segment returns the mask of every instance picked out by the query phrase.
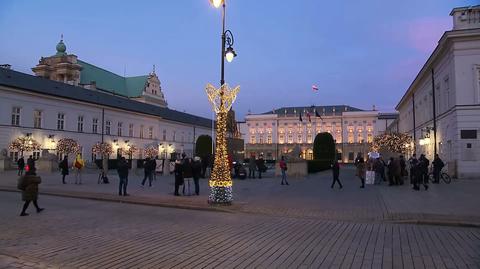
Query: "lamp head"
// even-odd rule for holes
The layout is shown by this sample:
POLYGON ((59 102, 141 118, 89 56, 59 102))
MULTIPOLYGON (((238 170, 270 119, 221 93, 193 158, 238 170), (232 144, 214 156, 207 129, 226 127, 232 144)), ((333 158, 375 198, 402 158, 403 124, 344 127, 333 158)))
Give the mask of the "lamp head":
POLYGON ((227 62, 232 62, 234 57, 238 56, 237 55, 233 48, 230 45, 226 50, 225 55, 225 59, 226 57, 227 62))
POLYGON ((222 5, 224 1, 222 0, 210 0, 211 4, 216 8, 218 8, 222 5))

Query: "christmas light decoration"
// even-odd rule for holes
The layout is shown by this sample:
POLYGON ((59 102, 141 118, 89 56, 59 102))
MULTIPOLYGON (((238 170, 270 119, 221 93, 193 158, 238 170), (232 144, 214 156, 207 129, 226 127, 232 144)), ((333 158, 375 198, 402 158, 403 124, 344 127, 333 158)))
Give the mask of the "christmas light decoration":
POLYGON ((113 149, 111 144, 104 143, 100 142, 97 142, 92 148, 92 152, 95 154, 100 154, 106 156, 108 156, 113 153, 113 149))
POLYGON ((407 134, 403 133, 386 133, 381 135, 374 137, 372 145, 372 150, 377 152, 381 149, 386 150, 391 152, 402 153, 406 153, 409 149, 413 141, 411 137, 407 134))
POLYGON ((209 100, 217 116, 216 131, 216 145, 214 163, 213 169, 209 183, 211 190, 209 198, 209 203, 224 204, 229 204, 233 201, 232 186, 232 182, 228 158, 226 138, 227 114, 235 100, 240 89, 239 85, 233 89, 229 88, 228 84, 224 84, 218 89, 209 83, 206 88, 206 92, 209 100))
POLYGON ((39 143, 30 136, 26 136, 22 137, 17 138, 9 144, 9 149, 13 151, 20 151, 23 157, 23 152, 29 152, 33 151, 40 150, 41 146, 39 143))
POLYGON ((154 147, 148 147, 146 148, 145 149, 145 156, 148 157, 152 158, 157 156, 158 154, 158 149, 154 147))
POLYGON ((59 140, 56 147, 57 152, 63 154, 70 154, 79 152, 81 148, 77 141, 74 140, 69 138, 63 138, 59 140))

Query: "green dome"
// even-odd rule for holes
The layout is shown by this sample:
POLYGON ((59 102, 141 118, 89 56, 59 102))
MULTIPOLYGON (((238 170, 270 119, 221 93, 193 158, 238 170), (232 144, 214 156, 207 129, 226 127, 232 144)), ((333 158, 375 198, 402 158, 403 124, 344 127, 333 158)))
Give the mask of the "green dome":
POLYGON ((63 40, 59 40, 61 41, 56 45, 57 55, 65 55, 66 50, 66 46, 63 42, 63 40))

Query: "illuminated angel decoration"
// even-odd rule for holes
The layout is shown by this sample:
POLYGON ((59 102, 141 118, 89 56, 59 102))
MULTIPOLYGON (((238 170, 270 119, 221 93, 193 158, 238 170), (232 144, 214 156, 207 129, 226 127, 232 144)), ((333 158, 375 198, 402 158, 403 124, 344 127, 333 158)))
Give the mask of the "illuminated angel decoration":
POLYGON ((216 113, 223 111, 228 112, 233 104, 240 89, 240 86, 236 86, 233 90, 226 84, 223 85, 218 89, 211 84, 207 84, 206 91, 209 100, 212 105, 213 109, 216 113))

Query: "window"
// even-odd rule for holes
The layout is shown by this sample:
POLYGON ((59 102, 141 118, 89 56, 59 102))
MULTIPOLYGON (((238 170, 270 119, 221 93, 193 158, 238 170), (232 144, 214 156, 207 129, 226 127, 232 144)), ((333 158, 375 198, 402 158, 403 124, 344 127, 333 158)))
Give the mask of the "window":
POLYGON ((288 135, 288 143, 293 143, 293 136, 290 132, 288 135))
POLYGON ((273 135, 269 134, 267 136, 267 144, 272 144, 272 136, 273 135))
POLYGON ((360 131, 357 135, 357 143, 363 143, 364 141, 363 133, 361 132, 360 131))
POLYGON ((354 159, 354 152, 349 152, 348 155, 348 159, 349 161, 353 161, 354 159))
POLYGON ((20 114, 21 108, 19 107, 13 107, 12 110, 11 121, 11 125, 15 126, 19 126, 20 124, 20 114))
POLYGON ((57 116, 57 130, 64 130, 64 125, 65 115, 62 113, 58 113, 57 116))
POLYGON ((118 136, 122 136, 123 123, 122 122, 118 122, 117 127, 117 134, 118 136))
POLYGON ((349 129, 348 137, 347 140, 348 138, 348 143, 354 143, 354 136, 352 131, 351 133, 349 129))
POLYGON ((259 137, 259 143, 262 144, 264 143, 263 138, 263 134, 260 134, 259 137))
POLYGON ((312 142, 312 134, 309 133, 307 136, 307 143, 311 144, 312 142))
POLYGON ((83 132, 83 123, 84 117, 82 116, 78 116, 77 127, 77 131, 79 132, 83 132))
POLYGON ((38 160, 40 157, 40 151, 35 151, 32 153, 32 157, 34 160, 38 160))
POLYGON ((111 123, 110 121, 106 121, 105 124, 105 133, 106 135, 110 135, 111 129, 111 123))
POLYGON ((461 139, 477 139, 477 130, 461 130, 460 137, 461 135, 461 139))
POLYGON ((251 135, 250 138, 250 144, 255 144, 256 143, 256 139, 255 135, 251 135))
MULTIPOLYGON (((148 136, 151 140, 153 137, 153 127, 149 127, 148 130, 148 136)), ((182 138, 182 143, 183 141, 183 136, 182 138)))
POLYGON ((164 142, 165 141, 166 141, 167 132, 164 128, 162 136, 164 142))
POLYGON ((97 118, 93 118, 92 121, 92 133, 96 134, 97 132, 98 134, 98 120, 97 118))
POLYGON ((14 160, 15 162, 18 161, 19 155, 18 151, 11 151, 10 154, 10 159, 14 160))
POLYGON ((42 111, 38 110, 34 110, 34 128, 41 128, 42 115, 42 111))
POLYGON ((140 125, 140 130, 139 134, 140 138, 143 138, 144 136, 144 126, 142 125, 140 125))
POLYGON ((279 143, 281 144, 285 143, 285 138, 284 134, 280 134, 279 137, 279 143))
POLYGON ((367 136, 367 141, 368 143, 372 143, 373 141, 373 137, 372 133, 368 133, 367 136))
POLYGON ((297 137, 297 143, 303 143, 302 134, 298 134, 297 137))
POLYGON ((129 137, 133 137, 134 135, 134 124, 129 124, 129 134, 128 132, 129 137))

